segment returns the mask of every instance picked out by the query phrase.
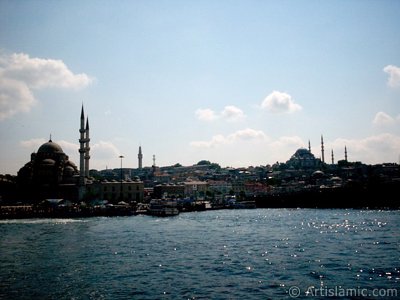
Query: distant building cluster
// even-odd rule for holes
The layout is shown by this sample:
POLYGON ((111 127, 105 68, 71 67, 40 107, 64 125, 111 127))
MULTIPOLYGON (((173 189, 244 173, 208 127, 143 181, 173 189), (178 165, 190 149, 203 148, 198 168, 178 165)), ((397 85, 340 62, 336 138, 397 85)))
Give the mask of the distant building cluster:
POLYGON ((298 148, 286 162, 263 166, 242 168, 221 168, 218 164, 203 160, 192 166, 184 166, 177 164, 172 166, 158 167, 153 154, 153 165, 149 167, 143 166, 143 147, 139 146, 137 157, 138 163, 136 168, 122 168, 122 155, 120 168, 100 170, 90 169, 90 148, 89 121, 85 116, 82 105, 80 121, 79 153, 80 157, 79 168, 72 162, 59 145, 50 140, 39 147, 37 152, 31 154, 31 159, 19 171, 17 176, 6 175, 0 176, 0 203, 39 203, 46 199, 65 199, 73 203, 108 203, 116 205, 131 205, 148 202, 152 199, 178 199, 186 203, 206 201, 219 208, 237 202, 246 201, 259 197, 269 198, 307 191, 322 191, 339 189, 350 186, 368 187, 375 184, 400 184, 400 169, 398 164, 381 164, 372 166, 361 163, 348 161, 347 147, 344 147, 344 159, 335 161, 332 149, 330 163, 325 162, 325 153, 323 136, 321 136, 321 151, 319 159, 313 154, 309 141, 308 148, 298 148))

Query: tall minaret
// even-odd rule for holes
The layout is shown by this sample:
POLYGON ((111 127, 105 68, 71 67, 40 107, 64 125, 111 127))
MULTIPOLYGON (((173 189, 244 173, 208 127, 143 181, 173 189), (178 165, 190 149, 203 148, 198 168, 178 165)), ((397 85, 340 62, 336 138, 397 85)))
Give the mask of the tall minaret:
POLYGON ((333 148, 331 151, 331 162, 333 166, 334 163, 334 157, 333 148))
POLYGON ((80 137, 79 141, 80 145, 79 151, 80 155, 80 183, 83 184, 84 184, 85 172, 85 151, 86 153, 85 146, 85 130, 84 125, 85 127, 84 109, 82 104, 81 115, 80 124, 80 128, 79 133, 80 131, 80 137))
POLYGON ((90 140, 89 133, 89 125, 88 116, 86 120, 85 139, 85 157, 84 155, 85 163, 85 177, 89 177, 89 168, 90 152, 90 148, 89 144, 90 140))
POLYGON ((345 161, 347 162, 348 161, 347 152, 347 148, 345 145, 345 161))
POLYGON ((324 156, 324 148, 323 135, 321 135, 321 155, 322 163, 325 163, 324 156))
POLYGON ((311 154, 311 148, 310 139, 308 142, 308 149, 311 154))
POLYGON ((139 146, 138 159, 138 168, 141 169, 142 169, 142 158, 143 158, 141 146, 139 146))

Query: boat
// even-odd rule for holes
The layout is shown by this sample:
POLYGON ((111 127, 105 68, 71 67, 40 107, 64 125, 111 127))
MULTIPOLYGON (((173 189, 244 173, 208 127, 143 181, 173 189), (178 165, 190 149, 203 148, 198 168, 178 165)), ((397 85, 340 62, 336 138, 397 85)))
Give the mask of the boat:
POLYGON ((135 210, 135 215, 142 214, 146 214, 148 213, 149 205, 145 203, 138 203, 135 210))
POLYGON ((169 216, 174 216, 179 214, 179 211, 177 207, 177 202, 176 200, 168 199, 152 199, 149 204, 149 207, 147 211, 148 214, 154 216, 162 216, 160 217, 169 216))

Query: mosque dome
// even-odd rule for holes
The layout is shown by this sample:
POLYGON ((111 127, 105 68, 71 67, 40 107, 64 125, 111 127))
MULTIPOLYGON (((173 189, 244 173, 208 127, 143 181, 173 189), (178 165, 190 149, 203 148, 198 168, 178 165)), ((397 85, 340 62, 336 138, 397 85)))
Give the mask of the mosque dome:
POLYGON ((301 159, 310 159, 314 158, 314 155, 308 150, 304 148, 300 148, 294 153, 293 157, 295 157, 301 159))
POLYGON ((63 175, 64 179, 68 181, 74 176, 76 169, 74 169, 71 165, 67 165, 64 169, 63 175))
POLYGON ((57 144, 53 142, 51 141, 53 140, 49 140, 48 142, 40 146, 37 152, 38 153, 44 153, 48 154, 59 153, 64 153, 61 147, 57 144))
POLYGON ((56 162, 52 159, 44 159, 41 163, 42 165, 46 165, 51 166, 55 165, 56 162))
POLYGON ((318 162, 314 155, 307 149, 303 148, 300 148, 292 155, 290 159, 287 163, 289 166, 293 166, 295 168, 313 168, 317 166, 318 162))
POLYGON ((316 171, 312 173, 312 177, 317 178, 323 178, 325 175, 325 173, 319 170, 316 171))
POLYGON ((72 161, 68 160, 65 165, 67 167, 71 167, 73 169, 77 169, 77 167, 72 161))

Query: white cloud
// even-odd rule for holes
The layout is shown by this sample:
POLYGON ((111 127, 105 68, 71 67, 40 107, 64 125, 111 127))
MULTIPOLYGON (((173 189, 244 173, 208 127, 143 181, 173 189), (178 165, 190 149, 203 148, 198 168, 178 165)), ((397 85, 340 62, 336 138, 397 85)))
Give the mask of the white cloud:
POLYGON ((378 112, 375 116, 373 120, 373 124, 377 126, 393 125, 396 121, 393 117, 389 115, 384 112, 378 112))
POLYGON ((63 150, 67 155, 72 155, 78 153, 79 148, 79 144, 77 143, 73 143, 63 140, 59 140, 61 141, 55 141, 55 143, 59 144, 63 150))
POLYGON ((1 121, 19 112, 28 112, 31 108, 36 102, 36 101, 31 91, 25 83, 18 81, 13 79, 5 78, 1 75, 1 68, 0 71, 0 121, 1 121))
POLYGON ((279 149, 286 148, 290 148, 293 153, 298 149, 304 147, 304 143, 302 139, 300 137, 296 136, 283 136, 276 140, 271 143, 271 147, 279 149))
POLYGON ((396 87, 400 87, 400 68, 396 66, 392 65, 386 65, 388 66, 384 67, 383 71, 389 74, 388 82, 387 83, 390 87, 394 88, 396 87))
POLYGON ((245 118, 245 114, 244 113, 241 109, 237 107, 232 105, 229 105, 224 107, 224 108, 219 114, 217 113, 213 110, 208 108, 206 109, 200 109, 196 110, 195 114, 198 120, 209 122, 219 119, 224 119, 224 120, 232 122, 239 121, 245 118))
POLYGON ((245 118, 245 115, 243 111, 237 107, 235 106, 225 106, 224 110, 221 113, 222 118, 226 119, 228 121, 238 121, 245 118))
POLYGON ((208 141, 194 141, 189 144, 193 147, 200 148, 210 148, 219 146, 225 144, 231 144, 240 141, 263 140, 268 139, 264 132, 260 130, 256 130, 249 128, 240 130, 226 136, 220 134, 214 136, 208 141))
POLYGON ((218 146, 223 144, 227 144, 229 142, 227 138, 224 136, 219 134, 212 137, 211 140, 207 141, 194 141, 189 144, 193 147, 200 148, 210 148, 218 146))
POLYGON ((110 167, 112 168, 120 165, 120 159, 118 158, 121 154, 121 152, 112 142, 108 141, 100 141, 91 145, 91 150, 90 169, 96 169, 101 170, 110 167))
POLYGON ((210 109, 197 109, 195 113, 196 116, 199 120, 209 122, 217 119, 218 117, 214 111, 210 109))
POLYGON ((96 159, 100 159, 105 160, 117 158, 120 154, 120 152, 116 146, 111 142, 105 141, 101 141, 91 146, 93 157, 96 157, 96 159))
MULTIPOLYGON (((74 156, 75 152, 78 153, 79 145, 78 143, 72 143, 64 140, 54 141, 53 139, 53 142, 59 145, 64 152, 65 154, 74 156)), ((37 138, 35 139, 25 140, 20 142, 20 145, 25 148, 28 148, 35 152, 39 149, 40 146, 49 141, 43 138, 37 138)))
MULTIPOLYGON (((216 161, 222 165, 235 166, 264 165, 276 162, 286 162, 295 153, 297 149, 306 147, 306 143, 298 136, 284 136, 276 139, 272 139, 266 136, 263 132, 252 129, 240 130, 228 135, 216 135, 209 140, 194 142, 190 144, 199 157, 205 157, 209 160, 216 161), (249 141, 245 141, 247 137, 253 137, 249 141)), ((330 163, 330 153, 332 148, 336 162, 344 159, 344 148, 347 147, 348 160, 352 162, 356 161, 360 161, 367 164, 375 164, 387 162, 398 162, 400 151, 400 135, 388 133, 384 133, 362 138, 357 138, 351 139, 339 138, 332 141, 325 140, 325 160, 330 163)), ((321 152, 319 143, 312 148, 312 152, 316 158, 321 158, 321 152)))
MULTIPOLYGON (((90 162, 90 169, 103 169, 107 166, 118 166, 120 161, 118 157, 120 153, 119 149, 111 142, 107 141, 100 141, 97 143, 91 144, 91 149, 90 153, 91 157, 90 162)), ((60 140, 56 141, 52 141, 56 143, 61 146, 65 154, 69 156, 69 159, 73 162, 79 167, 79 143, 72 143, 64 140, 60 140)), ((28 149, 33 152, 37 152, 38 148, 43 144, 49 141, 43 138, 34 138, 36 139, 25 140, 20 142, 21 146, 28 149)))
POLYGON ((0 52, 0 121, 8 118, 20 112, 28 112, 36 102, 32 91, 47 88, 56 88, 79 89, 85 87, 94 80, 85 74, 73 74, 63 62, 59 60, 36 58, 30 58, 28 54, 16 53, 9 55, 0 52))
POLYGON ((39 147, 43 144, 47 142, 48 141, 43 138, 37 138, 33 139, 20 141, 20 145, 25 148, 29 148, 30 149, 34 152, 36 152, 39 147))
POLYGON ((288 160, 299 147, 304 147, 304 143, 301 138, 296 136, 290 137, 283 137, 273 140, 262 131, 248 128, 247 129, 239 130, 228 135, 217 135, 207 141, 192 142, 191 145, 194 151, 197 149, 199 157, 206 156, 208 160, 217 161, 222 165, 233 166, 239 167, 240 166, 261 165, 272 164, 277 161, 284 162, 288 160))
POLYGON ((245 128, 247 129, 239 130, 228 136, 228 140, 232 141, 243 140, 262 140, 267 138, 267 137, 263 131, 259 130, 255 130, 250 128, 245 128))
POLYGON ((360 161, 369 164, 374 164, 386 162, 397 162, 400 154, 400 136, 388 133, 384 133, 360 139, 344 139, 342 138, 334 140, 332 144, 327 144, 326 148, 330 148, 334 149, 336 160, 344 159, 344 147, 347 146, 348 158, 349 161, 360 161), (336 149, 343 151, 342 157, 336 155, 336 149))
POLYGON ((277 91, 274 91, 266 97, 263 101, 261 105, 261 109, 262 108, 273 113, 292 113, 298 111, 300 111, 302 108, 299 104, 295 103, 291 96, 292 95, 290 95, 286 93, 277 91))

